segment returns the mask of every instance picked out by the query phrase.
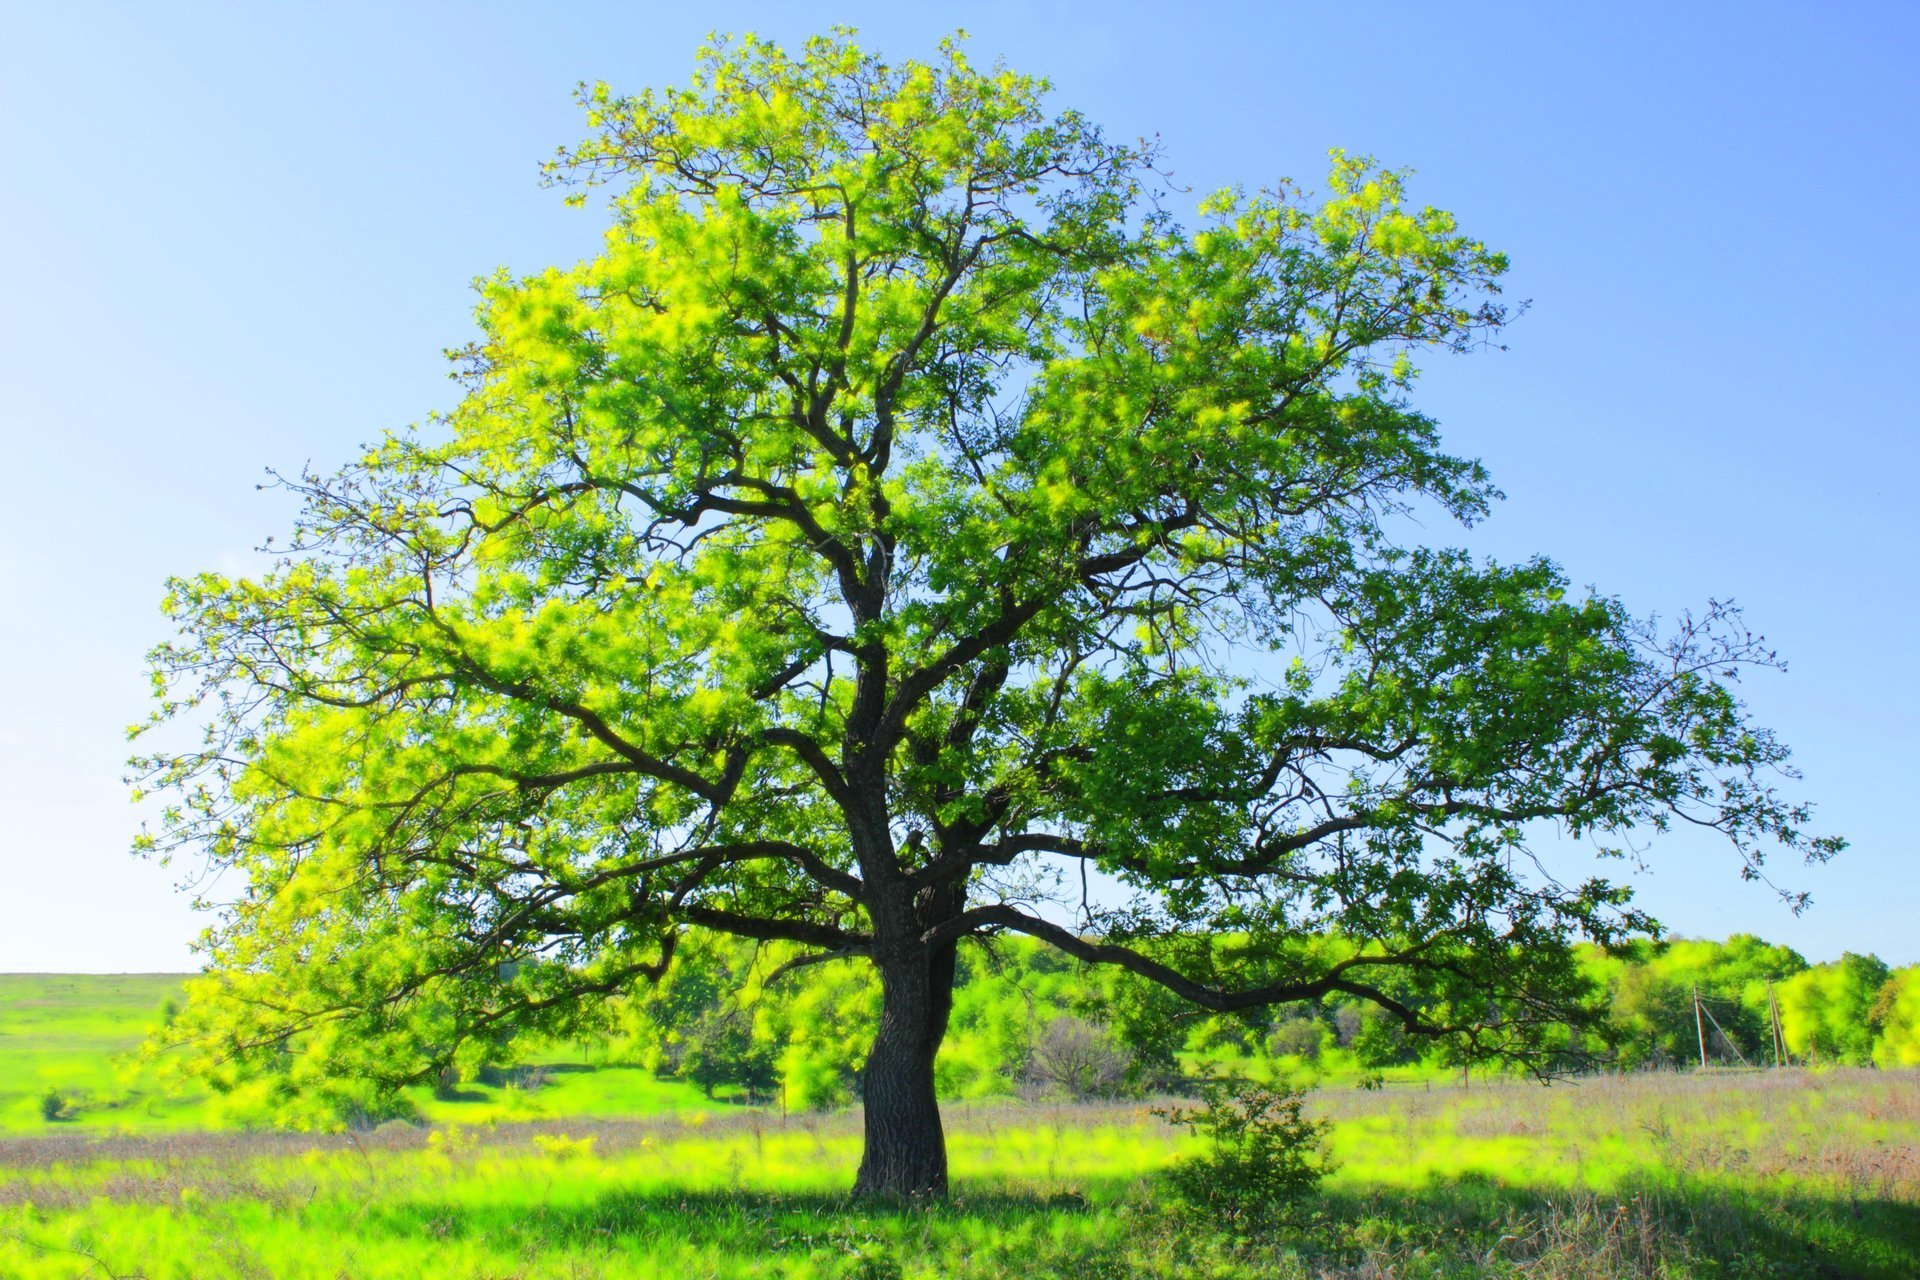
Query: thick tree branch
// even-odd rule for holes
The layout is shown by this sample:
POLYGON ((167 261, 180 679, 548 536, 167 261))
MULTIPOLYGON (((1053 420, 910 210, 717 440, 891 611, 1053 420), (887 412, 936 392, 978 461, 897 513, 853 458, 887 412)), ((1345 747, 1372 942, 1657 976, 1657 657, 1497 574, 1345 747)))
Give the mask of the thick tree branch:
POLYGON ((1345 975, 1354 967, 1416 964, 1415 956, 1355 956, 1332 967, 1328 973, 1314 980, 1279 982, 1238 990, 1221 989, 1192 980, 1172 967, 1125 946, 1086 939, 1066 928, 1003 904, 977 907, 927 931, 924 941, 943 941, 1005 929, 1035 937, 1087 963, 1116 966, 1153 981, 1198 1006, 1219 1013, 1266 1007, 1274 1004, 1317 999, 1333 993, 1349 994, 1372 1002, 1401 1018, 1408 1030, 1431 1035, 1446 1034, 1460 1028, 1432 1023, 1410 1006, 1375 987, 1352 980, 1345 975))
POLYGON ((771 918, 754 916, 699 904, 686 904, 678 907, 675 914, 686 922, 737 936, 766 941, 790 941, 829 950, 840 950, 870 946, 872 940, 867 936, 850 932, 828 924, 796 918, 771 918))

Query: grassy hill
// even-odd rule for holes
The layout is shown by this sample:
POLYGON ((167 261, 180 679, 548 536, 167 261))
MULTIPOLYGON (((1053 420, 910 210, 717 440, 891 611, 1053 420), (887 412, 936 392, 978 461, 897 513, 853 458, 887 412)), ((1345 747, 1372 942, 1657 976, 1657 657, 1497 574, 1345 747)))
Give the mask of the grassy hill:
MULTIPOLYGON (((18 1135, 55 1132, 153 1133, 238 1127, 217 1098, 204 1094, 163 1089, 158 1071, 138 1058, 139 1045, 163 1021, 166 1002, 180 998, 185 974, 76 975, 0 974, 0 1134, 18 1135), (51 1090, 66 1103, 62 1120, 48 1123, 41 1102, 51 1090)), ((691 1085, 656 1079, 649 1071, 601 1063, 597 1050, 548 1045, 532 1049, 513 1081, 463 1084, 455 1098, 434 1098, 429 1090, 419 1089, 414 1097, 426 1119, 438 1123, 472 1124, 566 1116, 641 1116, 716 1108, 691 1085)))
POLYGON ((0 1133, 44 1130, 40 1100, 52 1089, 69 1101, 74 1126, 142 1131, 184 1123, 195 1108, 193 1103, 161 1098, 151 1087, 151 1072, 141 1072, 132 1057, 148 1030, 160 1022, 163 1003, 180 997, 185 975, 169 974, 68 975, 0 974, 0 1133))

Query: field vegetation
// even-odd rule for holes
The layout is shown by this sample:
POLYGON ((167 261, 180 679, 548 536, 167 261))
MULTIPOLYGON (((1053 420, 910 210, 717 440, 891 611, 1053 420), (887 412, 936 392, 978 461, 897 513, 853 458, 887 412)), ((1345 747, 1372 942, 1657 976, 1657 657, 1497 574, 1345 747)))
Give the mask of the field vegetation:
POLYGON ((0 978, 0 1277, 233 1277, 920 1276, 1812 1277, 1920 1275, 1920 1073, 1902 1067, 1913 970, 1890 971, 1869 957, 1812 967, 1786 949, 1740 938, 1589 955, 1591 975, 1614 999, 1606 1072, 1546 1086, 1459 1067, 1339 1006, 1292 1011, 1265 1023, 1158 1018, 1129 991, 1036 948, 1003 948, 971 965, 943 1062, 956 1195, 943 1207, 886 1208, 844 1198, 861 1150, 854 1064, 873 1002, 859 970, 818 966, 763 988, 768 958, 719 942, 690 949, 687 964, 586 1043, 528 1044, 469 1079, 424 1081, 401 1096, 396 1118, 290 1113, 325 1132, 279 1128, 263 1097, 169 1081, 165 1058, 137 1047, 181 1008, 185 980, 171 975, 0 978), (1205 1138, 1167 1123, 1164 1095, 1206 1070, 1231 1077, 1317 1079, 1307 1117, 1326 1123, 1333 1174, 1290 1216, 1248 1218, 1182 1190, 1169 1170, 1205 1151, 1205 1138), (1740 1071, 1735 1051, 1761 1060, 1770 977, 1799 1067, 1740 1071), (1672 1070, 1698 1049, 1689 996, 1697 985, 1725 1032, 1708 1046, 1712 1072, 1672 1070))
MULTIPOLYGON (((768 980, 784 953, 713 935, 695 935, 663 982, 613 1006, 605 1020, 579 1040, 505 1040, 460 1074, 419 1069, 417 1083, 395 1096, 377 1096, 354 1080, 321 1080, 321 1089, 293 1092, 294 1071, 268 1078, 188 1074, 167 1046, 189 1032, 179 1021, 196 981, 180 975, 0 975, 0 1133, 41 1133, 51 1126, 95 1132, 364 1127, 389 1119, 465 1125, 575 1117, 633 1117, 754 1103, 785 1112, 828 1111, 858 1102, 860 1068, 880 1006, 876 981, 857 966, 816 966, 768 980)), ((1204 1069, 1235 1077, 1312 1079, 1336 1088, 1457 1080, 1463 1068, 1447 1044, 1410 1038, 1374 1006, 1337 1000, 1232 1018, 1187 1012, 1152 986, 1018 940, 966 952, 950 1032, 936 1067, 945 1099, 1097 1100, 1182 1091, 1204 1069)), ((1688 940, 1582 953, 1586 974, 1610 1015, 1599 1032, 1567 1039, 1567 1072, 1697 1066, 1702 1028, 1712 1065, 1772 1064, 1771 991, 1792 1063, 1817 1066, 1920 1067, 1920 965, 1894 970, 1870 955, 1812 966, 1790 949, 1739 934, 1724 942, 1688 940), (1698 991, 1706 1018, 1697 1025, 1691 1000, 1698 991)))
MULTIPOLYGON (((187 976, 175 974, 109 975, 0 974, 0 1135, 46 1133, 92 1136, 276 1127, 277 1120, 249 1098, 223 1095, 177 1070, 162 1054, 141 1051, 149 1038, 164 1044, 170 1020, 186 1000, 187 976), (48 1098, 59 1098, 57 1116, 44 1114, 48 1098)), ((472 1124, 556 1116, 644 1116, 686 1109, 706 1102, 696 1087, 637 1066, 609 1063, 604 1045, 527 1045, 532 1060, 493 1069, 451 1088, 417 1087, 403 1098, 406 1111, 423 1122, 472 1124)))
POLYGON ((1161 1173, 1196 1147, 1148 1108, 1127 1102, 964 1103, 949 1109, 956 1193, 950 1204, 916 1208, 849 1202, 843 1195, 860 1152, 857 1115, 698 1110, 645 1118, 423 1128, 391 1123, 367 1134, 184 1134, 100 1139, 73 1132, 0 1142, 0 1273, 12 1277, 505 1277, 876 1276, 1557 1277, 1909 1277, 1920 1273, 1920 1075, 1838 1069, 1600 1076, 1550 1089, 1515 1082, 1321 1091, 1312 1109, 1330 1122, 1335 1172, 1304 1217, 1276 1225, 1182 1212, 1169 1205, 1161 1173))

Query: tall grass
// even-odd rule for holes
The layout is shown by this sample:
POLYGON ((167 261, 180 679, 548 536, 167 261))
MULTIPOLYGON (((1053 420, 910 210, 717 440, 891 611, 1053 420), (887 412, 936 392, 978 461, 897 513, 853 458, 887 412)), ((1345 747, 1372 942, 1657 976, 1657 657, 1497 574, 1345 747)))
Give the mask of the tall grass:
POLYGON ((1546 1089, 1517 1085, 1320 1094, 1315 1107, 1332 1121, 1338 1169, 1305 1226, 1239 1235, 1166 1211, 1153 1176, 1188 1148, 1145 1107, 976 1105, 949 1109, 957 1193, 950 1205, 891 1211, 845 1202, 858 1151, 858 1115, 788 1116, 740 1109, 631 1120, 592 1119, 426 1130, 397 1125, 363 1135, 189 1134, 103 1138, 73 1133, 0 1142, 0 1277, 447 1277, 457 1280, 564 1277, 1376 1277, 1745 1277, 1920 1277, 1920 1073, 1854 1072, 1597 1078, 1546 1089))

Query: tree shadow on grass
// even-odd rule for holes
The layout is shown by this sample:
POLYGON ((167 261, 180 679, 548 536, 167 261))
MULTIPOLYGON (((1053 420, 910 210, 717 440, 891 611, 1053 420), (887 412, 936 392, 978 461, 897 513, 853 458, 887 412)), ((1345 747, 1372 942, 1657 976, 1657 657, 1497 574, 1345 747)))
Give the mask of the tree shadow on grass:
POLYGON ((365 1235, 467 1239, 517 1250, 593 1247, 610 1251, 779 1260, 801 1255, 940 1259, 947 1275, 1036 1276, 1061 1267, 1113 1267, 1112 1275, 1151 1274, 1150 1259, 1208 1257, 1233 1261, 1247 1276, 1322 1274, 1529 1275, 1560 1277, 1634 1277, 1693 1272, 1791 1280, 1909 1280, 1920 1275, 1920 1205, 1808 1193, 1769 1195, 1700 1185, 1651 1184, 1605 1192, 1503 1186, 1480 1178, 1420 1188, 1337 1187, 1311 1203, 1303 1220, 1279 1227, 1168 1212, 1137 1182, 1096 1183, 1089 1196, 1028 1194, 962 1185, 949 1202, 870 1203, 839 1194, 734 1190, 619 1192, 570 1203, 505 1200, 482 1204, 394 1200, 363 1207, 353 1229, 365 1235), (1031 1271, 1013 1264, 1022 1249, 1033 1253, 1031 1271))
POLYGON ((738 1189, 676 1191, 616 1192, 574 1203, 527 1203, 509 1200, 478 1204, 426 1200, 377 1202, 364 1210, 363 1219, 370 1229, 404 1231, 413 1223, 434 1223, 441 1234, 480 1234, 512 1224, 535 1224, 560 1236, 587 1234, 611 1236, 656 1235, 664 1223, 683 1230, 688 1240, 740 1241, 742 1231, 766 1230, 779 1238, 798 1223, 850 1224, 1013 1221, 1062 1214, 1082 1215, 1099 1211, 1078 1193, 1024 1194, 996 1190, 962 1191, 949 1199, 857 1199, 849 1193, 777 1193, 738 1189))
POLYGON ((362 1208, 354 1232, 394 1238, 461 1238, 520 1248, 596 1246, 613 1251, 672 1249, 683 1255, 780 1259, 802 1251, 848 1256, 899 1249, 902 1260, 938 1251, 949 1274, 1044 1274, 1044 1268, 1081 1267, 1160 1255, 1230 1259, 1252 1276, 1298 1274, 1302 1265, 1326 1274, 1526 1274, 1590 1278, 1699 1272, 1800 1280, 1909 1280, 1920 1275, 1920 1204, 1855 1197, 1737 1192, 1702 1184, 1648 1184, 1600 1193, 1505 1186, 1480 1177, 1424 1187, 1340 1186, 1310 1201, 1304 1216, 1286 1227, 1167 1212, 1141 1182, 1093 1182, 1088 1196, 1028 1194, 962 1185, 949 1201, 859 1201, 843 1194, 779 1194, 742 1190, 623 1192, 566 1203, 542 1201, 533 1185, 527 1202, 386 1201, 362 1208), (1000 1266, 982 1241, 1007 1240, 1035 1250, 1035 1271, 1000 1266))

